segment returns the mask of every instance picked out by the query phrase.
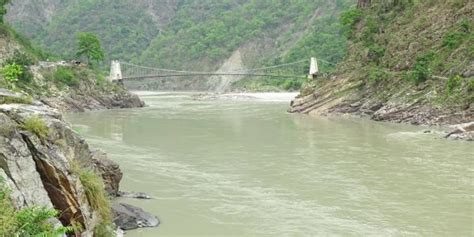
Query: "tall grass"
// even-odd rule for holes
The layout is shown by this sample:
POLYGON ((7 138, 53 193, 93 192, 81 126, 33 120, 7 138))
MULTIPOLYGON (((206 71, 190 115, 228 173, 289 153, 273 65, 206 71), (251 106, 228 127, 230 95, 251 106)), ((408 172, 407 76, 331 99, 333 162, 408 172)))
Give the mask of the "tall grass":
POLYGON ((101 219, 101 223, 97 225, 94 231, 96 236, 105 236, 103 237, 113 236, 113 230, 111 227, 112 225, 111 202, 105 190, 105 186, 101 177, 92 170, 84 167, 76 160, 71 160, 70 163, 71 171, 78 176, 84 188, 87 199, 93 211, 97 212, 101 219))
POLYGON ((37 116, 32 116, 28 118, 27 118, 21 126, 21 128, 31 132, 35 134, 40 138, 43 139, 47 137, 49 133, 49 129, 43 119, 37 116))

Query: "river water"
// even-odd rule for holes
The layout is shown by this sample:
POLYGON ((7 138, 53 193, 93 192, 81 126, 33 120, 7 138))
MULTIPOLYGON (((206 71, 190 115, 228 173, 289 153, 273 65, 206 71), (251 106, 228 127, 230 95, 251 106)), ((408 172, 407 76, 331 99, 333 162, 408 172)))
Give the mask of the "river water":
POLYGON ((304 115, 287 114, 288 99, 284 95, 215 96, 200 99, 191 93, 150 93, 141 97, 148 103, 148 108, 69 114, 67 118, 92 146, 107 151, 110 157, 119 163, 125 175, 121 185, 121 190, 146 192, 156 198, 152 200, 135 200, 123 199, 119 201, 137 205, 157 215, 162 222, 159 228, 128 232, 128 237, 182 236, 474 236, 474 182, 473 143, 440 140, 440 134, 424 134, 426 128, 399 124, 381 123, 351 118, 315 118, 304 115))

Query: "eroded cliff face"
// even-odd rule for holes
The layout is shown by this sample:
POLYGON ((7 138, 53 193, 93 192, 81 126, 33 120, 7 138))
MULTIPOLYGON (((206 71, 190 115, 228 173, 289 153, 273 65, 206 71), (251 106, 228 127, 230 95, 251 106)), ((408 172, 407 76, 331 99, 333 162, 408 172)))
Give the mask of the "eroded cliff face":
POLYGON ((118 187, 122 174, 117 164, 107 158, 105 153, 94 151, 90 148, 85 140, 72 130, 70 126, 63 120, 61 114, 56 110, 40 102, 35 102, 31 104, 0 104, 0 174, 5 179, 8 186, 12 191, 12 198, 14 205, 17 209, 30 206, 43 206, 57 209, 61 213, 58 219, 65 227, 76 223, 83 227, 85 236, 91 236, 93 228, 100 223, 97 213, 92 208, 86 196, 84 188, 78 176, 73 170, 73 163, 77 163, 87 169, 93 169, 103 177, 109 195, 114 196, 118 193, 118 187), (37 118, 45 123, 48 128, 47 136, 42 136, 24 126, 25 121, 33 117, 37 118))

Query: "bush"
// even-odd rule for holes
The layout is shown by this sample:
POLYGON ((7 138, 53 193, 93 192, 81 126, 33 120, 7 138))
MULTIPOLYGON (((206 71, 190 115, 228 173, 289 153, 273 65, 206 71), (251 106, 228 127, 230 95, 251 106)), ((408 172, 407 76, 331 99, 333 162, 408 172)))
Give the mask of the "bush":
POLYGON ((383 47, 377 44, 372 44, 374 45, 370 45, 369 48, 368 57, 370 61, 374 62, 379 63, 379 59, 383 57, 385 54, 386 49, 383 47))
POLYGON ((444 47, 448 47, 450 49, 454 49, 461 45, 466 35, 465 33, 461 32, 452 32, 454 33, 449 33, 446 35, 445 36, 443 40, 443 45, 444 47))
POLYGON ((20 127, 35 134, 41 139, 43 139, 47 137, 49 133, 49 129, 44 121, 44 120, 37 116, 31 116, 25 120, 23 125, 20 127))
POLYGON ((34 64, 34 60, 26 54, 19 51, 20 50, 15 50, 14 55, 10 58, 6 60, 4 64, 12 64, 14 63, 23 66, 30 66, 34 64))
POLYGON ((57 217, 59 213, 55 210, 49 209, 45 207, 29 207, 16 211, 10 199, 10 190, 4 186, 4 181, 0 179, 0 236, 61 236, 75 229, 71 227, 62 227, 55 229, 53 225, 49 221, 50 218, 57 217))
POLYGON ((15 63, 11 63, 13 64, 8 64, 3 67, 1 71, 4 77, 8 84, 13 85, 18 81, 19 77, 23 74, 23 70, 21 66, 15 63))
POLYGON ((355 25, 359 22, 360 22, 363 17, 363 13, 360 9, 356 8, 351 9, 341 13, 340 20, 341 24, 346 27, 345 28, 345 33, 346 37, 350 38, 352 35, 352 31, 355 25))
POLYGON ((33 76, 31 72, 29 71, 28 67, 34 64, 34 61, 27 55, 17 50, 16 50, 13 56, 5 61, 3 65, 17 65, 22 68, 21 69, 22 73, 16 77, 21 82, 25 83, 29 83, 33 80, 33 76))
POLYGON ((384 71, 383 70, 376 67, 372 67, 369 71, 368 76, 368 80, 373 83, 375 83, 384 80, 388 78, 388 74, 384 71))
POLYGON ((457 88, 461 87, 462 83, 462 78, 460 76, 456 75, 448 79, 448 81, 446 83, 446 93, 449 95, 457 88))
POLYGON ((353 27, 356 24, 361 20, 363 16, 363 12, 360 9, 356 8, 352 8, 352 9, 342 12, 340 17, 341 23, 345 26, 353 27))
POLYGON ((67 85, 71 87, 77 86, 79 83, 79 82, 74 73, 72 70, 72 69, 64 67, 58 67, 53 76, 54 80, 63 84, 67 85))
POLYGON ((431 69, 429 66, 430 62, 432 61, 434 57, 434 53, 428 53, 418 58, 417 58, 413 68, 413 70, 411 74, 411 78, 415 84, 419 84, 425 81, 431 77, 432 73, 431 69))

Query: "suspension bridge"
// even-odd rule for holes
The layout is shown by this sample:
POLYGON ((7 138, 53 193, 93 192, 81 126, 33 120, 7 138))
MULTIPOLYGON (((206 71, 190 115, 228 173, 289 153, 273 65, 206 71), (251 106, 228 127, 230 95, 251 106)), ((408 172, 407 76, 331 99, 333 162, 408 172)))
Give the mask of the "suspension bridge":
POLYGON ((281 73, 283 68, 287 68, 310 64, 309 66, 308 78, 316 78, 319 72, 318 60, 314 57, 309 60, 302 60, 294 62, 275 65, 257 68, 239 70, 219 71, 210 72, 202 71, 192 71, 168 69, 156 67, 141 66, 130 63, 112 60, 111 64, 110 75, 106 78, 111 82, 121 82, 125 80, 134 80, 160 78, 188 77, 205 76, 213 77, 211 76, 250 77, 262 77, 285 78, 302 78, 306 75, 298 74, 289 74, 281 73))

